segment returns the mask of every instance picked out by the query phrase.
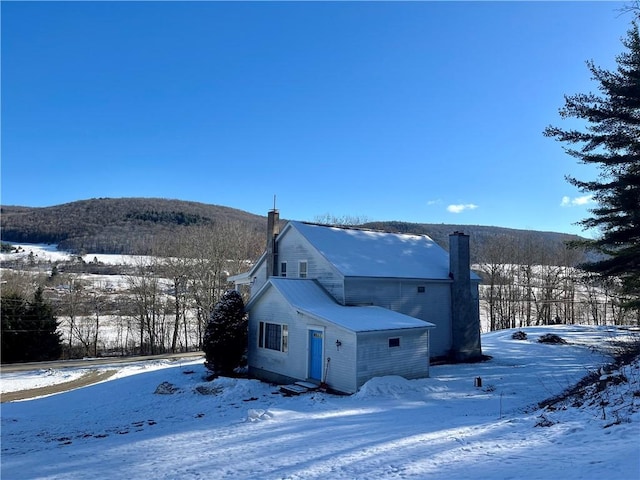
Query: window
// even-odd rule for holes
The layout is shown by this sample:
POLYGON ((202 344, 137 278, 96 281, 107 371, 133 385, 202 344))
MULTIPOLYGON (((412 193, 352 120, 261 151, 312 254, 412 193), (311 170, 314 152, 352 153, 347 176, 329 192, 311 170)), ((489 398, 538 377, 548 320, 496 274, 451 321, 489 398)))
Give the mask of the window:
POLYGON ((288 326, 285 324, 282 325, 281 351, 283 352, 287 352, 288 350, 288 326))
POLYGON ((420 293, 425 293, 425 286, 418 286, 417 288, 417 292, 420 293))
POLYGON ((388 342, 389 346, 389 348, 400 347, 400 338, 398 337, 394 337, 396 338, 389 338, 388 342))
POLYGON ((280 267, 280 276, 282 277, 286 277, 287 275, 287 262, 281 262, 280 267))
POLYGON ((300 261, 299 264, 299 277, 302 278, 307 278, 307 261, 300 261))
POLYGON ((259 331, 258 346, 262 348, 284 352, 288 352, 288 325, 284 324, 277 324, 265 322, 259 322, 259 331))

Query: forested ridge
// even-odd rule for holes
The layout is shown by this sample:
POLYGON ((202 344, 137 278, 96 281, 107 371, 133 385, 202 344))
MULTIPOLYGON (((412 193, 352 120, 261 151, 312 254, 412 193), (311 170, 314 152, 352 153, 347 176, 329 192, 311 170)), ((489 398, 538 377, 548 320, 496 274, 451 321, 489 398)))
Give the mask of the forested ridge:
POLYGON ((213 227, 218 223, 237 223, 246 226, 248 230, 259 230, 266 221, 263 217, 229 207, 177 200, 154 198, 97 198, 48 207, 37 208, 18 206, 2 206, 0 211, 2 216, 2 240, 6 242, 42 243, 57 244, 60 249, 80 253, 150 254, 154 243, 171 237, 187 227, 213 227))
MULTIPOLYGON (((97 198, 48 207, 0 206, 2 228, 1 237, 4 242, 44 243, 58 244, 59 248, 76 253, 102 253, 147 254, 151 252, 153 244, 164 237, 170 237, 189 227, 204 226, 215 228, 215 224, 238 223, 255 232, 266 232, 266 216, 257 215, 230 207, 178 200, 155 198, 97 198)), ((448 248, 448 235, 455 231, 463 231, 471 236, 472 254, 475 261, 480 261, 487 246, 494 240, 509 238, 513 244, 528 245, 545 245, 554 248, 580 237, 562 233, 521 230, 492 226, 416 223, 396 221, 365 222, 364 227, 391 232, 428 235, 444 248, 448 248)), ((286 212, 280 212, 285 219, 286 212)))

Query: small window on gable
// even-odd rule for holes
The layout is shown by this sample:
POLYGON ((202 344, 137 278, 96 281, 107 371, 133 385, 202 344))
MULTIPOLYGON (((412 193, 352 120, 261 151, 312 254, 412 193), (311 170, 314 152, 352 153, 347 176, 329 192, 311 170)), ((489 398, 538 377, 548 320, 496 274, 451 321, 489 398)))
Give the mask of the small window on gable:
POLYGON ((400 339, 399 337, 395 337, 393 338, 389 338, 388 342, 389 344, 389 348, 400 347, 400 339))
POLYGON ((425 293, 425 286, 418 286, 417 288, 417 292, 420 293, 425 293))
POLYGON ((302 278, 307 278, 307 261, 300 261, 299 264, 299 277, 302 278))
POLYGON ((282 277, 286 277, 287 275, 287 262, 281 262, 280 267, 280 276, 282 277))

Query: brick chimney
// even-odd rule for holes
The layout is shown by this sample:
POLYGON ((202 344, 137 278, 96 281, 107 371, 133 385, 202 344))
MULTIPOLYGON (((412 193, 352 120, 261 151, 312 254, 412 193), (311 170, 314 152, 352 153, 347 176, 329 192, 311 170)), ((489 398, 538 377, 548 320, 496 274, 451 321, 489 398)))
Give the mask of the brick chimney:
POLYGON ((462 232, 454 232, 449 237, 450 246, 449 251, 451 286, 452 339, 452 349, 451 353, 454 360, 462 362, 478 360, 482 357, 480 335, 479 305, 477 295, 472 295, 469 237, 462 232))
POLYGON ((267 238, 267 244, 266 248, 267 258, 266 257, 267 265, 267 278, 268 278, 277 274, 277 246, 276 239, 279 233, 280 226, 279 223, 279 211, 275 209, 268 211, 267 238))

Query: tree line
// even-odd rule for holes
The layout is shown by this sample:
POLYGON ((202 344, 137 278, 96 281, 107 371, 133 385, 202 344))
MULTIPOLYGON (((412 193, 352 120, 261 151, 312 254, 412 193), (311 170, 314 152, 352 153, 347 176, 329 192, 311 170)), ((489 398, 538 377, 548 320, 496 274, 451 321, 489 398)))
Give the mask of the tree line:
MULTIPOLYGON (((2 307, 17 301, 24 303, 40 288, 42 301, 47 301, 56 317, 63 357, 146 354, 200 350, 206 337, 207 326, 215 305, 229 289, 228 276, 247 271, 264 250, 265 238, 242 224, 231 222, 213 227, 192 227, 169 241, 155 242, 154 255, 137 257, 125 265, 103 265, 95 258, 86 262, 79 256, 72 256, 68 261, 57 263, 39 260, 32 255, 24 256, 21 264, 14 261, 11 269, 3 269, 2 307)), ((480 289, 483 325, 485 330, 554 324, 638 324, 637 311, 625 307, 621 290, 616 282, 586 273, 577 267, 584 259, 585 251, 565 244, 544 244, 504 235, 485 245, 474 268, 483 277, 480 289)))
MULTIPOLYGON (((55 263, 39 260, 31 255, 25 257, 21 265, 14 261, 12 268, 3 270, 2 303, 10 296, 23 299, 28 298, 36 287, 40 289, 58 318, 63 357, 75 357, 99 355, 157 354, 201 349, 206 326, 214 306, 228 288, 227 276, 245 271, 264 250, 264 237, 242 223, 230 222, 209 227, 198 226, 183 230, 181 235, 155 242, 153 255, 135 257, 131 263, 120 266, 120 275, 98 275, 89 273, 101 267, 97 259, 87 263, 77 256, 65 262, 55 263)), ((113 271, 114 266, 104 266, 104 270, 113 271)))
POLYGON ((626 305, 627 296, 623 293, 619 280, 594 275, 578 267, 585 262, 586 250, 566 244, 550 245, 518 241, 512 237, 504 236, 495 238, 481 254, 481 261, 473 267, 481 277, 480 296, 484 329, 489 331, 538 325, 565 324, 619 325, 640 323, 638 311, 626 305))

